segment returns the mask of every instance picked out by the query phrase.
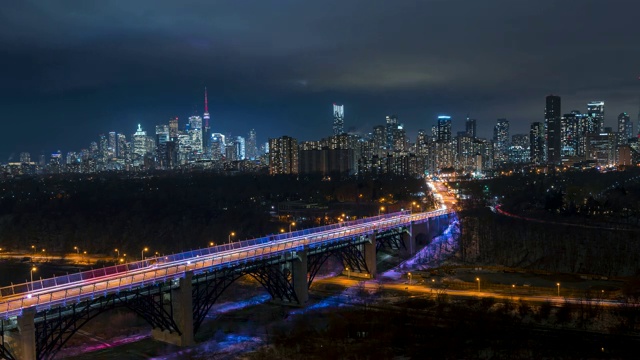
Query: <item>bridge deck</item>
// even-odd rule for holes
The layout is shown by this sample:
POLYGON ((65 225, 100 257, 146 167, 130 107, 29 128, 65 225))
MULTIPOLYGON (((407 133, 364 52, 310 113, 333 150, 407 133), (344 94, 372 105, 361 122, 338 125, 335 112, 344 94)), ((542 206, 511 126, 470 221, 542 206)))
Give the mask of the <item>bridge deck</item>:
POLYGON ((449 213, 451 210, 442 209, 434 211, 419 213, 398 212, 359 220, 254 239, 161 257, 74 274, 0 288, 0 319, 9 319, 21 314, 22 309, 35 306, 37 310, 47 309, 117 292, 180 278, 188 271, 198 273, 221 267, 235 266, 239 263, 258 261, 280 256, 288 252, 310 248, 338 241, 346 241, 352 238, 420 222, 449 213))

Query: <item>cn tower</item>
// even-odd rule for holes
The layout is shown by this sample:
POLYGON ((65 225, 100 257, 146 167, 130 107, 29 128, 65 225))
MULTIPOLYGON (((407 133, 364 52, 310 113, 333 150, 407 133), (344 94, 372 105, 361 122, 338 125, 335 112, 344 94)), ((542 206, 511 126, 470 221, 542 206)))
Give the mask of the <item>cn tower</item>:
POLYGON ((205 86, 204 101, 204 112, 203 116, 204 124, 203 138, 204 152, 207 154, 210 148, 210 124, 209 126, 210 115, 208 109, 208 100, 207 89, 205 86))

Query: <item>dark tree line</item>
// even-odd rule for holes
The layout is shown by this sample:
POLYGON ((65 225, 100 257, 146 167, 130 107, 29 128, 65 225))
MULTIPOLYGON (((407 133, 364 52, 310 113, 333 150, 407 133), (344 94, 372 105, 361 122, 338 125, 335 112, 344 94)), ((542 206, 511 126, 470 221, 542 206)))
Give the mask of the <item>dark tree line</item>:
POLYGON ((228 176, 203 172, 188 173, 124 174, 104 174, 81 177, 68 175, 55 177, 32 177, 0 183, 0 237, 2 247, 12 250, 28 250, 32 244, 51 252, 73 252, 74 245, 93 253, 112 253, 115 247, 123 253, 139 254, 141 248, 146 246, 161 253, 169 253, 207 246, 212 241, 219 243, 227 240, 231 230, 236 234, 234 240, 253 238, 276 232, 282 227, 270 214, 280 202, 295 201, 321 204, 329 209, 336 208, 342 209, 344 204, 352 203, 369 216, 378 208, 373 204, 384 196, 398 201, 411 201, 415 194, 425 190, 424 181, 410 178, 354 178, 326 181, 319 177, 307 177, 252 175, 228 176))

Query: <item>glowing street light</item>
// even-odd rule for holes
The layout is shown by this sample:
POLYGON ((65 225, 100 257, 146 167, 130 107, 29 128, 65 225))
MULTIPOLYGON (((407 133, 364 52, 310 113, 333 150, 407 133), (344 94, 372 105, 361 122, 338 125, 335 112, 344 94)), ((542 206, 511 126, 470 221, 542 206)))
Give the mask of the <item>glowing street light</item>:
POLYGON ((344 269, 347 270, 348 275, 348 279, 350 279, 350 269, 348 266, 344 269))
POLYGON ((378 215, 380 215, 382 214, 380 213, 385 211, 385 208, 386 207, 382 206, 379 208, 378 215))
POLYGON ((75 245, 73 249, 76 250, 77 254, 79 254, 79 248, 76 246, 75 245))
POLYGON ((144 259, 144 252, 149 250, 148 249, 147 247, 144 247, 141 252, 141 257, 143 261, 144 259))
POLYGON ((289 225, 289 232, 293 231, 292 230, 292 226, 295 226, 296 224, 295 222, 291 222, 289 225))
POLYGON ((412 276, 411 272, 409 272, 407 273, 408 279, 408 284, 411 285, 412 276))
POLYGON ((117 258, 121 257, 120 256, 119 253, 119 249, 118 250, 117 248, 113 250, 117 253, 117 258))
POLYGON ((478 291, 480 291, 480 285, 481 287, 480 282, 480 278, 478 277, 476 277, 476 281, 478 282, 478 291))
POLYGON ((228 237, 228 243, 232 242, 231 241, 231 237, 236 235, 236 234, 235 232, 231 232, 228 237))
POLYGON ((32 267, 30 271, 31 285, 31 291, 33 291, 33 272, 34 272, 38 269, 35 267, 36 266, 32 267))
POLYGON ((560 296, 560 283, 558 283, 560 282, 556 283, 557 287, 557 296, 560 296))
POLYGON ((212 247, 216 244, 212 241, 210 243, 209 241, 209 246, 212 247))

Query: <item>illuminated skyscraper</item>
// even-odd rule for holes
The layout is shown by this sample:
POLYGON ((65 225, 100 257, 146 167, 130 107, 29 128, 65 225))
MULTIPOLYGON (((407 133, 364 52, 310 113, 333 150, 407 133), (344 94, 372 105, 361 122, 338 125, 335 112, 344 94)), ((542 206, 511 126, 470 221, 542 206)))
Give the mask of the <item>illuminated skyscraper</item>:
POLYGON ((561 140, 562 136, 561 131, 561 98, 558 96, 550 95, 546 97, 545 116, 545 122, 547 134, 546 150, 547 156, 547 162, 551 164, 558 165, 561 163, 561 140))
POLYGON ((133 153, 142 159, 146 153, 146 148, 147 136, 146 131, 143 131, 139 123, 137 130, 132 136, 133 140, 133 153))
POLYGON ((296 139, 288 136, 284 136, 280 138, 269 139, 269 170, 271 175, 280 174, 298 174, 298 144, 296 139))
POLYGON ((169 135, 171 140, 173 141, 177 141, 178 137, 179 129, 178 117, 174 117, 169 120, 169 135))
POLYGON ((597 128, 596 132, 600 132, 604 131, 604 117, 605 113, 604 106, 604 101, 592 101, 587 104, 587 115, 592 118, 592 121, 596 124, 597 128))
POLYGON ((542 122, 535 122, 531 124, 529 136, 530 146, 529 145, 530 153, 530 162, 536 165, 542 165, 545 161, 544 156, 545 140, 544 127, 542 122))
POLYGON ((192 150, 197 153, 203 153, 202 124, 202 118, 199 116, 190 116, 189 119, 189 127, 188 134, 190 135, 191 141, 192 150))
POLYGON ((466 131, 467 135, 473 138, 475 138, 477 136, 476 129, 476 119, 470 119, 468 115, 465 123, 466 131))
POLYGON ((451 117, 444 115, 442 116, 438 116, 437 131, 437 141, 443 141, 450 142, 452 138, 451 127, 451 117))
POLYGON ((627 144, 629 140, 634 137, 633 129, 633 125, 630 119, 630 116, 626 113, 621 113, 618 117, 618 124, 619 144, 622 145, 627 144))
POLYGON ((494 134, 493 138, 494 144, 494 165, 498 166, 507 162, 508 158, 507 152, 509 144, 509 124, 508 120, 503 118, 504 119, 497 119, 497 123, 494 127, 494 134))
POLYGON ((389 115, 387 116, 386 117, 386 149, 390 151, 393 151, 394 139, 394 135, 397 128, 398 123, 397 116, 395 115, 389 115))
POLYGON ((335 135, 339 135, 343 133, 344 133, 344 105, 338 105, 334 103, 333 106, 333 134, 335 135))
POLYGON ((246 143, 246 158, 251 160, 255 160, 258 158, 257 139, 256 133, 255 129, 251 129, 249 132, 248 137, 246 143))

